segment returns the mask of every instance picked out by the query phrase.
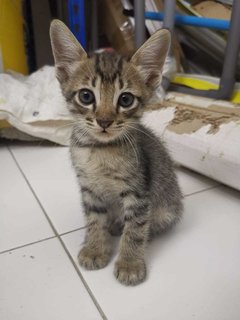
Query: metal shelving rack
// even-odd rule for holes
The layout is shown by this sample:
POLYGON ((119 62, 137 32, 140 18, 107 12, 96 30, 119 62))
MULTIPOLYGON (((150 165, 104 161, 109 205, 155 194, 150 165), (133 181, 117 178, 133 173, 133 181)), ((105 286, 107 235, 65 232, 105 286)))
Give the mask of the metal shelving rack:
MULTIPOLYGON (((169 88, 172 90, 188 94, 203 96, 216 99, 229 99, 233 91, 234 86, 235 82, 235 72, 240 46, 240 21, 239 17, 240 7, 240 0, 234 0, 233 4, 227 43, 225 51, 225 55, 219 88, 218 90, 198 90, 179 86, 171 84, 169 88)), ((136 37, 136 46, 137 48, 144 42, 145 38, 145 29, 141 26, 145 26, 145 0, 135 0, 134 3, 135 21, 136 27, 135 31, 136 37)), ((173 34, 175 23, 175 16, 176 0, 164 0, 164 6, 163 27, 169 29, 173 34)))

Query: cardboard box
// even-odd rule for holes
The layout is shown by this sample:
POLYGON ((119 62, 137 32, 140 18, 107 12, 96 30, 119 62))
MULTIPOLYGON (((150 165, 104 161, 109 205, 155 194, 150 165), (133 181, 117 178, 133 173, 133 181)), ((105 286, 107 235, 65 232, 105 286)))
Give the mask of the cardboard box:
POLYGON ((214 1, 203 1, 192 7, 201 15, 201 16, 211 18, 221 19, 230 20, 231 16, 231 9, 221 4, 214 1))
POLYGON ((128 17, 124 16, 122 12, 123 8, 121 0, 102 0, 100 8, 101 12, 100 13, 104 18, 101 22, 103 30, 114 49, 121 54, 126 55, 132 55, 135 50, 134 43, 134 29, 128 17))

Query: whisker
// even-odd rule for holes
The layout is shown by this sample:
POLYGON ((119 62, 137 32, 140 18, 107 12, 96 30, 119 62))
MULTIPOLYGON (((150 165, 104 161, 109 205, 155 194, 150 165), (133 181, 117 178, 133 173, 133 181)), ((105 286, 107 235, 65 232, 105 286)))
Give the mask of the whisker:
POLYGON ((79 136, 78 134, 77 136, 75 135, 73 140, 72 138, 72 144, 73 142, 72 146, 74 147, 75 146, 80 142, 81 142, 81 138, 87 135, 88 131, 86 128, 82 130, 84 131, 80 133, 83 133, 79 136))
POLYGON ((57 130, 67 127, 73 127, 75 123, 76 124, 77 123, 71 122, 70 123, 60 126, 59 126, 55 129, 57 130))
POLYGON ((109 132, 113 131, 118 132, 122 130, 118 130, 122 128, 111 128, 110 127, 109 132))
POLYGON ((133 152, 134 152, 137 164, 139 163, 138 154, 136 148, 135 149, 132 139, 131 141, 131 136, 126 132, 125 131, 123 137, 126 138, 130 145, 133 150, 133 152))
POLYGON ((125 126, 140 132, 147 136, 153 141, 155 141, 154 138, 147 133, 140 129, 134 126, 130 126, 129 124, 125 124, 127 125, 125 126))

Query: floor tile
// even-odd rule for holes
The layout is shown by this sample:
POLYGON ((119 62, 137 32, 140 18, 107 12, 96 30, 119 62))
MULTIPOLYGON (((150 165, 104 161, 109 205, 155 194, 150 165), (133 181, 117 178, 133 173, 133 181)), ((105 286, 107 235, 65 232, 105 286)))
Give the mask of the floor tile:
POLYGON ((2 146, 0 148, 0 252, 6 250, 33 242, 53 236, 53 232, 45 216, 31 191, 13 159, 9 151, 6 147, 2 146))
POLYGON ((181 189, 184 196, 188 195, 208 189, 213 187, 219 185, 219 183, 215 181, 197 173, 187 169, 183 167, 178 167, 176 171, 181 189))
POLYGON ((72 168, 69 154, 69 150, 67 147, 49 146, 38 146, 33 144, 28 146, 24 145, 11 146, 12 151, 28 180, 31 184, 34 190, 58 232, 61 233, 67 232, 84 226, 85 222, 80 203, 79 187, 78 187, 74 172, 72 168))
POLYGON ((74 268, 68 258, 57 239, 52 239, 9 252, 0 254, 0 280, 1 286, 0 301, 0 318, 4 320, 50 320, 55 319, 60 320, 73 319, 93 320, 102 319, 99 313, 87 292, 74 268))
MULTIPOLYGON (((240 238, 240 200, 239 193, 224 187, 217 188, 193 195, 185 198, 185 212, 183 220, 175 229, 152 242, 147 253, 148 277, 144 283, 136 287, 126 287, 120 284, 114 279, 113 272, 114 259, 105 269, 94 271, 86 271, 81 268, 83 275, 105 313, 108 318, 116 320, 129 319, 147 320, 169 319, 188 320, 192 319, 201 320, 210 320, 214 319, 223 320, 238 320, 240 312, 240 252, 239 248, 240 238)), ((83 243, 84 229, 61 237, 75 260, 80 247, 83 243)))

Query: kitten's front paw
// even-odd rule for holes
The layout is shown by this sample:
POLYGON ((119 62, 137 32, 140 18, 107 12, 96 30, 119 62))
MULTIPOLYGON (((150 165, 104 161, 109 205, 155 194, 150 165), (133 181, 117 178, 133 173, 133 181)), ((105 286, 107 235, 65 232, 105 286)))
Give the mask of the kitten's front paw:
POLYGON ((116 262, 114 272, 115 276, 122 284, 129 285, 136 285, 144 281, 146 277, 146 266, 144 260, 140 260, 136 261, 132 260, 133 261, 127 261, 123 259, 121 259, 116 262))
POLYGON ((97 252, 91 248, 87 247, 83 247, 80 252, 78 258, 79 264, 83 267, 88 270, 94 270, 104 268, 108 263, 110 258, 108 254, 101 253, 97 252))

